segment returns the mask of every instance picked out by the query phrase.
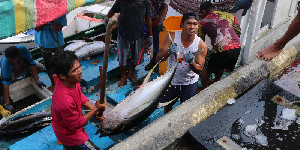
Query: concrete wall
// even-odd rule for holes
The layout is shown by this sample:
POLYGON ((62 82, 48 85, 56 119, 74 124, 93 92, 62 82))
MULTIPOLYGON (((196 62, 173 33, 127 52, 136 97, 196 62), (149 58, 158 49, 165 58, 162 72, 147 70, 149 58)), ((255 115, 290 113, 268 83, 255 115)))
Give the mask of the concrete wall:
POLYGON ((236 98, 265 78, 271 78, 289 65, 295 60, 300 57, 299 44, 295 44, 284 51, 271 61, 264 61, 257 59, 253 60, 251 63, 240 68, 230 75, 220 81, 215 83, 199 93, 167 114, 142 129, 138 132, 112 148, 114 150, 122 150, 126 149, 130 150, 153 149, 161 149, 168 148, 173 145, 187 132, 189 128, 199 123, 222 108, 227 104, 227 100, 231 98, 236 98))
POLYGON ((266 25, 270 25, 273 20, 274 11, 276 4, 277 3, 267 1, 265 9, 265 11, 262 21, 261 25, 262 27, 266 25), (269 13, 266 13, 267 10, 269 13))
MULTIPOLYGON (((240 64, 246 64, 250 62, 254 59, 256 54, 260 51, 267 47, 281 37, 285 33, 289 26, 291 22, 294 18, 297 12, 297 2, 300 0, 277 0, 276 6, 266 5, 272 3, 265 0, 261 0, 259 1, 255 0, 250 10, 244 19, 248 23, 242 27, 242 31, 245 35, 244 40, 245 40, 242 44, 241 60, 240 64), (271 19, 271 26, 265 26, 264 28, 260 28, 262 24, 265 24, 271 19), (270 19, 263 19, 267 16, 274 17, 270 19), (274 11, 268 9, 270 7, 275 7, 274 11), (265 14, 264 15, 259 14, 265 14)), ((298 36, 293 39, 295 40, 290 41, 286 48, 291 45, 295 41, 300 40, 300 36, 298 36)))
POLYGON ((278 0, 276 5, 275 12, 276 10, 273 22, 274 25, 277 25, 278 24, 284 20, 290 17, 290 14, 290 10, 293 10, 294 12, 293 14, 291 14, 292 15, 295 13, 296 6, 291 2, 293 1, 297 1, 295 0, 278 0))

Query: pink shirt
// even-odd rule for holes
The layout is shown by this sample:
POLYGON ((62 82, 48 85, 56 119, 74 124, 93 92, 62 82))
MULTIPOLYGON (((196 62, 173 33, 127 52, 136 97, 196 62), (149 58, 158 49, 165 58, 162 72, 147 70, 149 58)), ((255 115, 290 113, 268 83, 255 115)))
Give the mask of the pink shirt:
POLYGON ((58 79, 55 86, 54 92, 52 98, 51 110, 52 120, 52 125, 55 134, 59 141, 65 145, 71 146, 75 146, 80 145, 87 141, 89 138, 83 127, 87 124, 82 114, 82 107, 88 100, 85 95, 81 93, 81 88, 79 83, 76 84, 76 88, 69 88, 63 84, 61 80, 58 79))

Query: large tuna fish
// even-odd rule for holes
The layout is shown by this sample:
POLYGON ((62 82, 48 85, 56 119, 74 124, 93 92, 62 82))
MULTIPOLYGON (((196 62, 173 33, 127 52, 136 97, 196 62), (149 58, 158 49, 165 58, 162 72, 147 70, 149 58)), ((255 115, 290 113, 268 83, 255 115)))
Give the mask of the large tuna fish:
POLYGON ((68 45, 63 49, 66 51, 70 51, 75 52, 85 45, 88 44, 88 43, 82 40, 76 40, 72 41, 72 43, 68 45))
POLYGON ((129 129, 140 123, 148 117, 155 111, 158 106, 160 98, 169 85, 175 73, 177 62, 171 70, 162 76, 150 82, 148 82, 153 69, 149 72, 145 80, 144 84, 123 100, 111 110, 104 120, 101 123, 96 133, 96 134, 101 133, 100 137, 110 135, 116 134, 129 129))
POLYGON ((52 120, 51 113, 52 112, 36 112, 38 113, 28 114, 30 115, 21 116, 12 120, 7 122, 0 125, 0 136, 14 136, 18 135, 22 133, 28 133, 26 132, 36 131, 41 128, 50 124, 52 120))
POLYGON ((79 59, 83 59, 82 58, 91 56, 102 53, 104 52, 105 44, 103 41, 94 41, 89 44, 85 45, 82 47, 77 51, 75 53, 79 59))

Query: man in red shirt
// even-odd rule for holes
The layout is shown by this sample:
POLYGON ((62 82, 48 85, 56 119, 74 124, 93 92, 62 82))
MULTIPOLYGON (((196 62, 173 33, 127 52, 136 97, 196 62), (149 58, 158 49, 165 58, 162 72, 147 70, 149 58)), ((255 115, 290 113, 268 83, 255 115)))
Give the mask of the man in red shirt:
POLYGON ((55 73, 59 79, 57 80, 52 98, 51 110, 52 120, 52 124, 55 134, 58 139, 63 145, 64 149, 68 150, 79 149, 99 149, 89 138, 83 127, 85 126, 90 119, 94 116, 101 121, 105 118, 103 117, 97 117, 98 112, 104 111, 106 106, 106 101, 103 105, 99 101, 96 101, 95 106, 90 102, 89 102, 87 98, 81 91, 80 83, 82 80, 82 72, 80 64, 76 55, 72 52, 66 51, 58 52, 53 56, 52 60, 52 64, 55 73), (92 110, 82 116, 82 106, 92 110))

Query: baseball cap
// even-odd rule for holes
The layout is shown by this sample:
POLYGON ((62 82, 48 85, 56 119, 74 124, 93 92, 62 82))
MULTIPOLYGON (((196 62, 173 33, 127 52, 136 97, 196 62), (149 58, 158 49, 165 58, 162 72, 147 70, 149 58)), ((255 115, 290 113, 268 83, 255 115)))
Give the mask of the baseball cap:
POLYGON ((200 20, 198 14, 194 12, 186 12, 185 14, 184 12, 181 22, 185 22, 183 21, 190 19, 194 19, 198 21, 199 23, 200 20))

